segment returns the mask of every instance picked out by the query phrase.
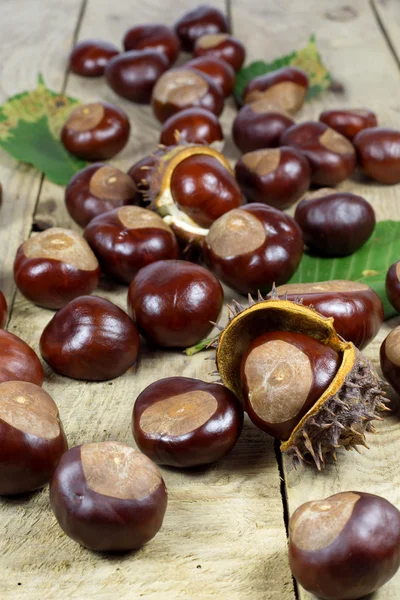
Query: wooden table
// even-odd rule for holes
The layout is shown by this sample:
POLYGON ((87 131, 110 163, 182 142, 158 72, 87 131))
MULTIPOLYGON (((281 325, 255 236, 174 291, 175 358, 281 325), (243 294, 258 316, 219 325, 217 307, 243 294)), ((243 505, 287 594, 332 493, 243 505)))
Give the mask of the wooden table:
MULTIPOLYGON (((193 599, 310 600, 310 595, 295 587, 287 563, 286 517, 302 502, 349 489, 379 493, 400 507, 400 437, 399 416, 395 409, 380 427, 368 451, 363 449, 361 454, 340 452, 338 461, 320 474, 312 468, 294 472, 280 454, 278 445, 248 422, 234 452, 214 466, 193 472, 162 469, 169 492, 169 506, 162 530, 153 541, 138 552, 123 556, 107 556, 86 551, 63 534, 49 509, 48 488, 28 498, 0 500, 0 599, 54 599, 193 599)), ((396 0, 280 0, 227 0, 234 33, 245 43, 249 59, 272 59, 304 44, 314 31, 324 60, 343 88, 342 94, 327 93, 304 108, 300 118, 316 118, 322 109, 338 106, 367 106, 378 113, 382 125, 399 126, 400 100, 400 3, 396 0)), ((35 85, 40 70, 50 88, 68 93, 86 102, 101 99, 118 103, 129 113, 132 125, 131 142, 114 163, 125 169, 153 149, 158 140, 159 126, 148 107, 136 106, 115 96, 102 80, 85 80, 66 73, 66 58, 75 41, 96 36, 119 44, 127 27, 143 22, 172 23, 181 13, 197 4, 191 0, 2 0, 0 27, 2 58, 0 65, 0 100, 35 85)), ((116 439, 133 444, 130 428, 132 405, 138 393, 149 383, 164 376, 179 374, 207 379, 211 363, 204 360, 206 353, 190 358, 178 353, 162 352, 150 355, 144 350, 137 371, 106 383, 84 383, 57 376, 46 367, 45 387, 58 404, 71 446, 83 442, 116 439)), ((64 207, 63 189, 52 184, 28 166, 17 164, 2 151, 0 155, 0 180, 4 186, 5 203, 0 214, 0 285, 12 309, 8 328, 37 349, 40 333, 53 314, 28 303, 15 289, 11 270, 17 246, 30 234, 34 220, 41 219, 58 226, 75 228, 64 207)), ((400 219, 400 186, 386 187, 347 180, 341 188, 365 195, 375 207, 378 217, 400 219)), ((398 600, 400 596, 400 573, 375 596, 373 600, 398 600)), ((126 289, 109 283, 99 293, 126 309, 126 289)), ((231 160, 237 157, 228 133, 235 111, 229 101, 221 118, 228 138, 226 152, 231 160)), ((380 343, 396 320, 386 324, 366 353, 376 364, 380 343)), ((224 0, 214 0, 213 4, 224 10, 224 0)))

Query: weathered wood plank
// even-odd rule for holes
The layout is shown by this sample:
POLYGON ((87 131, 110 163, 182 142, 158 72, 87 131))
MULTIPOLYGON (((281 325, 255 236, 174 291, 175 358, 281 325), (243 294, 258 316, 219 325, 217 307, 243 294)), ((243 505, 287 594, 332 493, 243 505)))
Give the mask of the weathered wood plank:
MULTIPOLYGON (((245 5, 239 0, 233 0, 232 16, 235 33, 246 42, 250 59, 272 59, 304 44, 311 33, 316 33, 321 55, 334 76, 345 88, 342 94, 327 93, 307 105, 298 116, 299 120, 317 118, 322 109, 347 106, 358 107, 366 106, 377 112, 381 125, 397 127, 400 102, 400 75, 395 61, 378 26, 370 4, 362 0, 356 0, 344 9, 342 0, 305 0, 300 3, 292 0, 280 3, 261 3, 256 0, 248 0, 245 5)), ((360 454, 339 452, 338 461, 319 475, 313 467, 300 471, 292 471, 289 464, 284 463, 287 498, 290 514, 303 502, 351 489, 381 494, 400 508, 400 474, 396 460, 400 450, 400 435, 398 425, 398 416, 396 412, 378 428, 378 433, 371 441, 371 451, 362 450, 360 454)), ((400 186, 380 186, 356 176, 342 184, 341 188, 362 194, 373 204, 379 219, 400 219, 400 186)), ((366 353, 378 366, 379 346, 391 327, 400 323, 398 318, 384 324, 376 340, 366 349, 366 353)), ((400 573, 376 595, 376 600, 397 600, 400 581, 400 573)), ((395 2, 378 2, 383 12, 388 7, 395 8, 395 2)), ((300 589, 300 599, 305 600, 311 596, 300 589)))
MULTIPOLYGON (((247 422, 242 437, 231 455, 213 467, 184 473, 171 469, 162 469, 169 492, 169 507, 163 528, 154 540, 135 554, 122 557, 105 557, 84 550, 67 538, 59 529, 49 509, 47 489, 31 498, 29 502, 3 501, 1 505, 4 517, 0 522, 0 539, 5 540, 6 551, 0 564, 0 579, 5 579, 5 597, 16 599, 19 589, 31 599, 60 594, 73 598, 92 597, 166 598, 172 599, 244 598, 274 600, 294 600, 294 592, 286 557, 286 537, 283 519, 279 474, 272 441, 247 422)), ((133 402, 140 391, 153 380, 174 374, 208 379, 211 361, 204 361, 205 354, 189 358, 177 353, 159 352, 151 355, 143 350, 138 370, 109 383, 89 384, 55 376, 47 367, 45 387, 58 403, 71 445, 92 440, 117 439, 133 444, 130 425, 133 402)), ((97 37, 119 43, 125 30, 132 24, 149 21, 171 22, 185 10, 194 7, 189 0, 174 2, 138 2, 89 0, 78 38, 97 37)), ((132 118, 131 142, 114 163, 125 168, 152 149, 158 140, 159 127, 149 108, 135 106, 115 96, 102 80, 89 81, 70 75, 67 92, 87 102, 99 98, 122 105, 132 118)), ((53 313, 35 307, 18 295, 10 328, 37 348, 40 334, 53 313)), ((71 222, 64 208, 63 189, 44 181, 36 217, 61 226, 70 226, 71 222)), ((126 288, 107 283, 99 292, 126 309, 126 288)), ((234 110, 228 105, 222 117, 228 133, 234 110)), ((213 3, 223 9, 223 0, 213 3)))
POLYGON ((395 54, 400 65, 400 4, 394 0, 371 0, 371 3, 381 26, 384 31, 392 50, 395 54))
MULTIPOLYGON (((39 72, 43 72, 46 78, 46 82, 52 89, 61 91, 65 77, 64 58, 70 47, 82 0, 61 0, 55 4, 52 0, 43 0, 39 4, 23 0, 17 4, 11 0, 3 0, 1 4, 1 16, 0 29, 2 52, 2 59, 0 65, 0 102, 4 102, 10 96, 36 86, 39 72)), ((0 288, 5 294, 9 303, 11 303, 15 288, 12 273, 12 266, 17 248, 29 233, 41 182, 41 174, 35 170, 24 165, 18 164, 0 149, 0 181, 3 186, 3 206, 0 211, 1 235, 0 288)))

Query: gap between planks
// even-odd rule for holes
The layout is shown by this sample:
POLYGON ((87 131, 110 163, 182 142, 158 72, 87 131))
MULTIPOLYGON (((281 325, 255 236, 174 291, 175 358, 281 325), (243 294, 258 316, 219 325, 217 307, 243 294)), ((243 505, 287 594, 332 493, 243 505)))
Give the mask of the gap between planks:
POLYGON ((385 26, 385 24, 380 15, 376 7, 376 0, 368 0, 373 14, 384 39, 385 39, 387 45, 390 51, 393 56, 398 68, 400 69, 400 59, 392 42, 390 35, 385 26))

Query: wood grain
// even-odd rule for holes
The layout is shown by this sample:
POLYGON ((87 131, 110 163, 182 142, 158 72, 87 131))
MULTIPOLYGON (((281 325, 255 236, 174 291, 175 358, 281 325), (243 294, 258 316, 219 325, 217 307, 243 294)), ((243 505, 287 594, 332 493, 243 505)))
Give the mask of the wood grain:
MULTIPOLYGON (((249 59, 263 58, 269 60, 305 44, 310 33, 316 33, 318 46, 325 62, 335 79, 345 88, 342 94, 327 93, 306 105, 298 116, 298 120, 317 119, 322 109, 338 107, 368 107, 378 114, 379 122, 384 126, 397 126, 400 107, 400 74, 392 54, 381 32, 369 3, 362 0, 357 0, 344 6, 343 1, 319 0, 288 1, 280 3, 261 3, 256 0, 248 0, 245 7, 239 0, 233 0, 232 13, 235 33, 246 42, 249 59)), ((338 462, 329 466, 322 474, 311 467, 295 472, 285 459, 284 468, 287 500, 290 514, 305 501, 322 498, 344 490, 357 490, 380 494, 400 507, 400 475, 397 458, 400 451, 399 413, 394 409, 392 416, 379 426, 377 435, 369 438, 371 450, 362 449, 360 453, 340 451, 338 455, 338 462)), ((384 186, 373 183, 358 175, 339 186, 343 189, 356 192, 368 199, 375 208, 378 219, 400 219, 400 186, 384 186)), ((398 318, 384 324, 378 336, 365 352, 379 369, 379 346, 391 328, 400 323, 398 318)), ((400 577, 400 573, 374 596, 374 600, 397 600, 399 596, 400 577)), ((394 9, 395 2, 376 2, 384 13, 387 7, 394 9)), ((308 600, 312 597, 300 587, 299 592, 301 600, 308 600)))
POLYGON ((389 44, 395 55, 400 66, 400 4, 395 0, 371 0, 372 7, 387 38, 389 44))

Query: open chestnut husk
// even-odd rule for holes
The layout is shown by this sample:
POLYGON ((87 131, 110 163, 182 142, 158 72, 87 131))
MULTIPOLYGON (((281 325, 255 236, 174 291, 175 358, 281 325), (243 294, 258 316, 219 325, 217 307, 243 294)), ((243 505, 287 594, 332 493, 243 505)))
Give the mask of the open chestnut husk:
POLYGON ((131 176, 114 167, 102 163, 98 163, 84 168, 72 177, 65 190, 65 201, 66 207, 72 219, 79 225, 84 228, 92 219, 100 214, 121 206, 137 203, 138 191, 131 176))
POLYGON ((180 44, 179 39, 173 31, 168 27, 162 24, 145 24, 135 26, 129 29, 125 34, 123 39, 123 43, 125 51, 129 51, 134 50, 139 51, 149 49, 154 50, 165 56, 170 66, 177 60, 180 49, 180 44))
POLYGON ((356 167, 356 152, 351 142, 347 138, 320 122, 308 121, 293 126, 285 130, 281 137, 280 144, 286 146, 292 146, 304 154, 310 163, 311 171, 311 182, 319 186, 334 186, 349 177, 356 167))
POLYGON ((249 82, 246 87, 243 94, 243 102, 247 104, 261 99, 265 99, 279 107, 283 110, 292 114, 298 112, 303 105, 308 90, 309 82, 308 78, 305 72, 298 68, 294 67, 283 67, 265 75, 258 76, 249 82))
POLYGON ((47 392, 35 384, 19 381, 0 382, 0 495, 11 495, 31 492, 40 488, 48 483, 62 456, 69 448, 59 416, 57 406, 47 392))
POLYGON ((189 242, 203 239, 208 231, 208 227, 222 215, 234 208, 240 207, 242 200, 242 196, 229 163, 221 153, 207 146, 188 144, 167 149, 152 169, 147 170, 145 176, 147 180, 149 189, 148 196, 152 201, 152 205, 170 226, 179 238, 189 242))
POLYGON ((389 185, 400 183, 400 131, 387 128, 374 127, 360 131, 354 139, 354 145, 357 152, 359 164, 364 173, 371 178, 381 183, 389 185))
POLYGON ((159 260, 175 259, 179 258, 179 247, 174 234, 159 215, 149 210, 135 206, 124 206, 98 216, 89 223, 84 232, 85 238, 97 257, 104 272, 123 283, 130 283, 138 271, 143 267, 159 260))
POLYGON ((396 311, 400 312, 400 261, 397 261, 391 265, 387 273, 385 286, 387 296, 390 302, 396 311))
POLYGON ((323 188, 306 196, 297 206, 294 217, 303 232, 304 241, 310 250, 319 256, 338 257, 347 256, 355 252, 365 244, 373 233, 375 226, 375 213, 373 207, 362 197, 352 193, 340 191, 330 188, 323 188))
POLYGON ((61 140, 67 151, 81 159, 89 161, 108 160, 121 151, 128 141, 130 132, 130 123, 127 115, 120 107, 103 102, 98 102, 79 106, 72 111, 64 125, 61 132, 61 140))
POLYGON ((310 169, 307 159, 299 152, 293 148, 283 146, 279 148, 263 149, 245 153, 235 165, 235 174, 240 188, 249 202, 259 202, 282 210, 288 208, 301 198, 308 189, 310 184, 310 169))
POLYGON ((245 48, 241 41, 235 37, 227 33, 221 33, 217 34, 207 34, 200 37, 196 40, 194 48, 194 57, 208 56, 212 56, 222 60, 230 65, 237 72, 240 70, 244 62, 246 53, 245 48))
POLYGON ((200 56, 185 63, 185 67, 198 70, 209 76, 222 90, 225 97, 230 96, 234 90, 236 77, 234 69, 229 64, 222 60, 213 56, 200 56))
POLYGON ((173 260, 156 262, 141 269, 130 285, 128 295, 128 305, 129 311, 135 321, 140 332, 151 344, 169 348, 184 348, 196 344, 210 333, 221 312, 223 300, 223 289, 217 278, 204 267, 183 261, 173 260))
POLYGON ((11 381, 16 381, 29 382, 38 386, 42 385, 44 377, 43 369, 40 361, 34 350, 25 342, 20 338, 10 332, 0 329, 0 382, 11 381))
POLYGON ((366 347, 377 335, 383 322, 384 312, 382 301, 376 292, 366 284, 345 280, 331 280, 331 281, 312 283, 300 283, 286 284, 276 288, 277 294, 293 301, 300 301, 306 306, 312 307, 323 316, 334 318, 334 328, 340 336, 346 340, 353 343, 360 350, 366 347))
POLYGON ((376 127, 377 125, 377 118, 374 112, 367 109, 335 109, 323 111, 318 119, 351 141, 352 141, 359 132, 367 128, 376 127))
POLYGON ((18 249, 14 264, 14 276, 16 284, 25 297, 37 305, 52 309, 59 309, 75 298, 84 295, 90 294, 98 285, 100 277, 100 268, 96 257, 82 236, 71 230, 59 228, 50 228, 25 241, 18 249))
POLYGON ((224 105, 224 95, 222 89, 207 75, 203 72, 191 68, 183 67, 169 70, 161 75, 158 80, 153 89, 152 98, 152 105, 153 111, 157 119, 163 124, 168 118, 184 109, 194 107, 200 107, 210 111, 219 116, 222 112, 224 105))
POLYGON ((320 471, 324 466, 328 455, 336 456, 336 450, 340 447, 351 449, 359 445, 366 446, 365 432, 375 431, 371 422, 380 418, 377 411, 385 410, 384 382, 379 379, 371 363, 353 345, 338 336, 333 325, 333 319, 323 317, 313 309, 291 301, 279 299, 275 293, 271 299, 263 300, 261 294, 257 303, 251 300, 247 309, 236 303, 231 307, 229 321, 213 345, 217 348, 216 363, 223 384, 234 393, 257 425, 283 432, 281 448, 293 461, 294 465, 312 460, 320 471), (312 338, 322 344, 321 357, 323 363, 323 352, 330 348, 333 352, 330 357, 331 365, 323 375, 323 390, 312 406, 309 405, 310 395, 314 393, 320 374, 313 370, 317 363, 295 343, 279 339, 283 332, 287 334, 300 334, 312 338), (265 346, 262 335, 275 335, 275 341, 269 340, 265 346), (243 378, 243 372, 252 384, 248 389, 243 378), (273 347, 267 352, 267 347, 272 341, 273 347), (337 362, 337 355, 339 367, 333 377, 337 362), (256 383, 260 381, 260 388, 256 389, 256 383))
POLYGON ((207 110, 198 107, 194 107, 183 110, 168 118, 163 125, 160 137, 160 143, 165 146, 173 146, 180 143, 204 144, 213 146, 218 150, 222 150, 224 138, 221 125, 216 115, 207 110))
POLYGON ((394 576, 400 565, 400 512, 395 506, 382 497, 362 492, 349 491, 339 493, 322 500, 307 502, 299 507, 289 519, 289 564, 295 578, 307 591, 324 600, 359 600, 376 591, 394 576))
POLYGON ((243 422, 243 410, 233 393, 223 386, 185 377, 170 377, 155 382, 146 388, 137 398, 134 405, 132 424, 134 438, 140 450, 157 463, 178 467, 190 467, 212 463, 222 458, 232 449, 241 433, 243 422))
POLYGON ((2 328, 6 325, 7 319, 8 310, 7 307, 7 303, 4 295, 0 290, 0 328, 2 328))
POLYGON ((203 35, 228 32, 229 28, 227 20, 223 13, 217 9, 207 4, 202 4, 194 9, 186 12, 175 22, 174 29, 176 34, 179 38, 182 46, 182 50, 189 52, 193 51, 196 40, 203 35))
POLYGON ((389 333, 383 342, 380 349, 380 362, 383 375, 397 393, 400 394, 400 326, 398 326, 389 333))
POLYGON ((63 456, 52 478, 50 488, 50 501, 52 509, 60 526, 68 536, 88 549, 99 551, 126 551, 139 548, 155 536, 162 524, 167 505, 167 493, 165 485, 158 468, 143 454, 125 444, 113 441, 89 443, 74 447, 63 456))
POLYGON ((112 379, 121 375, 136 363, 139 349, 139 337, 135 324, 124 311, 107 300, 94 296, 82 296, 72 301, 55 314, 43 331, 40 340, 40 349, 43 359, 57 372, 64 376, 91 381, 102 381, 112 379))
POLYGON ((291 278, 297 268, 303 253, 303 239, 300 229, 292 217, 272 207, 258 203, 253 203, 246 206, 230 211, 214 222, 202 244, 205 261, 221 281, 243 294, 255 293, 259 290, 264 293, 269 292, 275 282, 283 283, 291 278))

